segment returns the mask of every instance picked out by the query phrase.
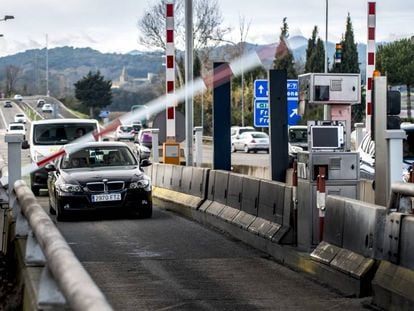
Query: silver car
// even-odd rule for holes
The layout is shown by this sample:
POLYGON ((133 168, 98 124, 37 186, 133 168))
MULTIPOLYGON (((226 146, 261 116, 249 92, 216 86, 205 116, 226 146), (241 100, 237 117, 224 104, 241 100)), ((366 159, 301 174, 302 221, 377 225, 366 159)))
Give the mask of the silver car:
POLYGON ((263 132, 252 131, 250 132, 245 132, 240 135, 238 139, 235 139, 232 143, 232 153, 240 150, 248 153, 251 151, 255 152, 260 151, 265 151, 269 153, 269 135, 263 132))

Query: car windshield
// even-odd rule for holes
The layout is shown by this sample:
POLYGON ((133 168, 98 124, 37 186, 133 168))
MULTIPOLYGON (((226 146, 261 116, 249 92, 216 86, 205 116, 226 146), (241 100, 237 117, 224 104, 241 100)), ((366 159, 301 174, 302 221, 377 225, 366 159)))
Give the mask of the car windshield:
POLYGON ((24 115, 22 114, 16 114, 16 117, 24 117, 24 115))
POLYGON ((245 129, 240 129, 239 132, 239 134, 241 134, 245 132, 250 132, 254 131, 254 129, 248 128, 243 128, 245 129))
POLYGON ((63 145, 68 143, 74 140, 78 137, 77 131, 82 127, 84 133, 86 134, 95 130, 97 125, 89 123, 85 124, 86 123, 54 124, 48 124, 38 124, 34 127, 33 132, 33 143, 36 145, 63 145))
POLYGON ((132 126, 123 126, 119 128, 121 129, 120 130, 124 132, 128 132, 132 131, 132 126))
POLYGON ((15 125, 11 125, 10 128, 10 130, 24 130, 24 127, 23 126, 15 125))
POLYGON ((294 143, 306 143, 308 142, 307 133, 307 129, 289 129, 289 142, 294 143))
POLYGON ((253 133, 250 135, 254 138, 268 138, 268 135, 265 133, 253 133))
POLYGON ((61 164, 61 169, 72 169, 86 167, 91 168, 95 168, 127 166, 137 166, 137 161, 130 150, 126 147, 112 146, 105 146, 103 147, 96 147, 86 148, 67 155, 62 159, 61 164))

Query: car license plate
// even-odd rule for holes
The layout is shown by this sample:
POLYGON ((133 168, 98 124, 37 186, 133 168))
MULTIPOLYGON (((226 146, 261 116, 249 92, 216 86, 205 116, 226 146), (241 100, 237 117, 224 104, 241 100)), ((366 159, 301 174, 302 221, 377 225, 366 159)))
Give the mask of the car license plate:
POLYGON ((115 201, 120 201, 121 199, 121 194, 119 193, 113 193, 109 194, 104 194, 92 195, 92 202, 98 202, 115 201))

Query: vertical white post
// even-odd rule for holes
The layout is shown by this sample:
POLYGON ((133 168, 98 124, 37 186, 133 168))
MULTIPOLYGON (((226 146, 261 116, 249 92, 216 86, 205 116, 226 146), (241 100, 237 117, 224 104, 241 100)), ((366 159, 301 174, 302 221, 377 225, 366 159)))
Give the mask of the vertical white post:
POLYGON ((186 38, 185 65, 186 69, 185 72, 186 94, 186 106, 185 104, 186 112, 186 155, 186 166, 193 166, 193 147, 192 143, 193 127, 193 11, 192 0, 185 0, 185 26, 186 38))
POLYGON ((202 141, 203 127, 199 126, 198 127, 194 127, 195 136, 196 154, 196 166, 201 168, 203 159, 202 150, 203 148, 202 141))
POLYGON ((158 163, 159 161, 159 146, 158 148, 159 141, 158 137, 159 133, 159 129, 154 128, 151 130, 152 138, 152 159, 154 163, 158 163))
MULTIPOLYGON (((324 73, 328 73, 328 29, 328 0, 326 0, 326 18, 325 23, 326 21, 325 36, 325 54, 324 69, 324 73)), ((330 119, 330 106, 326 104, 324 104, 324 120, 326 120, 330 119)))
POLYGON ((8 191, 9 195, 13 190, 14 182, 21 179, 21 145, 23 141, 23 135, 19 134, 5 134, 5 142, 8 143, 8 191))
POLYGON ((389 161, 388 165, 389 173, 389 179, 387 191, 387 197, 386 202, 388 202, 392 183, 397 182, 402 182, 403 162, 403 141, 406 137, 406 134, 404 130, 387 130, 385 136, 388 142, 388 149, 389 161))

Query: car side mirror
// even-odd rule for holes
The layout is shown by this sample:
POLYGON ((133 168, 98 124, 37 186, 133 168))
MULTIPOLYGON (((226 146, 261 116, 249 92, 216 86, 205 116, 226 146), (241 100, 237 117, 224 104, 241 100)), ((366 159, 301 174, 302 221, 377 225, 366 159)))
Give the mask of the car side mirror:
POLYGON ((140 161, 140 166, 142 167, 146 167, 152 165, 152 162, 151 161, 147 159, 144 159, 140 161))
POLYGON ((22 143, 21 148, 24 149, 29 149, 30 147, 30 145, 27 140, 24 140, 22 143))
POLYGON ((48 172, 56 171, 56 166, 54 164, 50 163, 46 165, 45 166, 45 170, 48 172))

